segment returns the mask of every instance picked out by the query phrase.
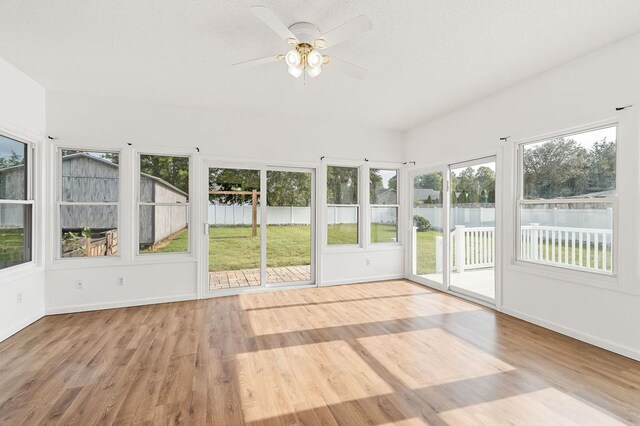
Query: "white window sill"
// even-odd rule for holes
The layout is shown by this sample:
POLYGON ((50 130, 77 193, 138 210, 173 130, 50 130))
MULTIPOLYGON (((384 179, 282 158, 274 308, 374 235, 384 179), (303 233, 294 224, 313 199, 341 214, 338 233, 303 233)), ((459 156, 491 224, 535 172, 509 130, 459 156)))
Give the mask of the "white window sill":
POLYGON ((33 274, 34 273, 43 271, 45 269, 40 266, 34 261, 29 262, 0 270, 0 287, 6 283, 7 283, 22 279, 33 274))

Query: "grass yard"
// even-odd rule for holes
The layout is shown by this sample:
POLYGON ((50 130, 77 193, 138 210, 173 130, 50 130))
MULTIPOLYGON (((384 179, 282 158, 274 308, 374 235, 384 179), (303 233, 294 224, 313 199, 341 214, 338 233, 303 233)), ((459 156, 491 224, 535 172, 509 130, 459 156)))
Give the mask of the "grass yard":
MULTIPOLYGON (((260 268, 260 237, 251 237, 251 226, 211 226, 209 241, 209 271, 223 271, 260 268)), ((271 225, 267 227, 267 267, 311 265, 310 226, 300 225, 281 226, 271 225)), ((442 236, 441 231, 417 232, 417 261, 416 270, 418 275, 435 274, 436 258, 436 236, 442 236)), ((0 263, 11 261, 10 256, 22 255, 22 233, 15 230, 9 232, 0 230, 0 263)), ((328 236, 329 244, 357 244, 357 225, 329 225, 328 236)), ((388 242, 396 239, 396 227, 391 225, 372 224, 372 242, 388 242)), ((188 252, 188 233, 186 229, 182 233, 177 235, 169 244, 154 251, 158 253, 188 252)), ((607 249, 607 264, 611 266, 611 251, 607 249)), ((595 254, 592 248, 590 255, 593 264, 595 254)), ((586 265, 586 251, 582 262, 586 265)), ((578 256, 576 252, 575 258, 578 265, 578 256)), ((260 226, 257 233, 260 235, 260 226)), ((551 253, 551 244, 548 251, 551 253)))
POLYGON ((12 228, 13 229, 0 228, 0 268, 11 266, 24 262, 24 230, 12 228))

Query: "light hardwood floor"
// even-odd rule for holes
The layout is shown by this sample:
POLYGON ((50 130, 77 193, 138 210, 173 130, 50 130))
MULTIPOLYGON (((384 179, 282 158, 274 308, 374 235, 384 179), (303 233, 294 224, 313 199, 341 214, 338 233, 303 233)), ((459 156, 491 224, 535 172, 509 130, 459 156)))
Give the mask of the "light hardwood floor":
POLYGON ((42 424, 208 424, 416 424, 561 424, 596 425, 640 423, 640 363, 436 291, 404 281, 270 292, 205 300, 46 317, 0 344, 0 425, 42 424))

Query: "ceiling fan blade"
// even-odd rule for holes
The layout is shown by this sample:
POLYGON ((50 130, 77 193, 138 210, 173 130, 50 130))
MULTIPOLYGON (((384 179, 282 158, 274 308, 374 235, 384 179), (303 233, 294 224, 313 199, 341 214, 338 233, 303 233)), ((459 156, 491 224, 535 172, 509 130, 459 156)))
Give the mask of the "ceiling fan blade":
POLYGON ((269 9, 264 6, 252 6, 251 10, 255 16, 263 22, 277 34, 280 38, 289 43, 290 40, 295 40, 297 43, 297 38, 281 20, 269 9))
POLYGON ((360 15, 323 35, 318 38, 319 43, 316 45, 321 48, 332 47, 342 42, 352 38, 371 29, 373 25, 370 19, 364 15, 360 15))
POLYGON ((244 69, 277 61, 280 59, 280 55, 273 55, 271 56, 245 61, 231 65, 232 68, 237 69, 244 69))
POLYGON ((359 80, 363 80, 369 74, 368 70, 352 63, 335 57, 330 55, 329 61, 329 65, 334 68, 341 72, 354 78, 359 80))

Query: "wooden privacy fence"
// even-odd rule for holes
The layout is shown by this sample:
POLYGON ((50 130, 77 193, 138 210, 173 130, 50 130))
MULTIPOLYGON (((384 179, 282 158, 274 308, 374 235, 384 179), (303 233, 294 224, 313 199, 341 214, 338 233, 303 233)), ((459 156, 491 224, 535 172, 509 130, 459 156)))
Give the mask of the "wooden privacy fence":
MULTIPOLYGON (((519 259, 533 262, 558 265, 575 269, 608 272, 612 272, 612 259, 611 255, 612 233, 611 229, 576 228, 544 226, 534 223, 527 226, 522 226, 520 238, 520 254, 519 259)), ((451 253, 451 261, 452 271, 463 273, 467 270, 493 267, 495 263, 495 227, 466 227, 459 224, 449 235, 449 249, 451 253)), ((443 260, 443 242, 441 236, 435 236, 436 263, 435 267, 436 273, 442 272, 443 260)), ((414 228, 414 243, 415 245, 417 228, 414 228)))
POLYGON ((63 244, 62 252, 62 257, 80 257, 84 256, 88 257, 109 256, 117 254, 118 250, 118 233, 115 229, 104 232, 104 236, 96 238, 90 237, 82 237, 78 239, 76 243, 69 243, 63 244))

